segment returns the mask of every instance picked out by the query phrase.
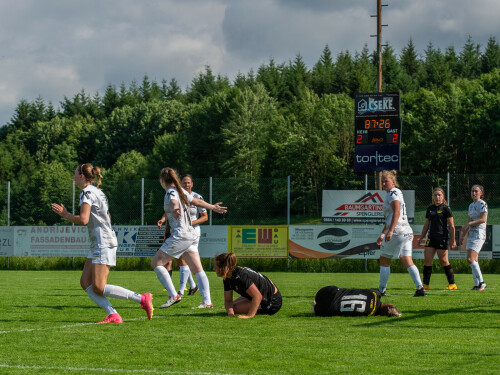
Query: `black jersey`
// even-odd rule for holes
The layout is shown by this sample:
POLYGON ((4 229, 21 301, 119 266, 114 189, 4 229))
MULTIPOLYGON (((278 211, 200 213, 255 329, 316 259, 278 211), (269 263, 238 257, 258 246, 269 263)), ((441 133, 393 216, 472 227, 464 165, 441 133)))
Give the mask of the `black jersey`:
POLYGON ((322 316, 363 316, 376 315, 381 305, 380 298, 381 296, 379 290, 367 289, 343 289, 336 286, 328 286, 319 290, 316 295, 314 311, 315 315, 322 316))
POLYGON ((453 217, 451 209, 447 205, 443 204, 437 206, 433 204, 427 208, 426 217, 429 221, 429 237, 438 238, 445 238, 447 239, 449 235, 448 230, 448 223, 447 219, 453 217))
POLYGON ((274 284, 265 276, 249 268, 241 267, 237 266, 234 270, 231 277, 223 280, 224 287, 224 291, 232 290, 244 297, 250 300, 253 298, 245 291, 253 284, 255 284, 257 288, 262 295, 263 299, 260 305, 268 303, 271 300, 275 290, 274 284))

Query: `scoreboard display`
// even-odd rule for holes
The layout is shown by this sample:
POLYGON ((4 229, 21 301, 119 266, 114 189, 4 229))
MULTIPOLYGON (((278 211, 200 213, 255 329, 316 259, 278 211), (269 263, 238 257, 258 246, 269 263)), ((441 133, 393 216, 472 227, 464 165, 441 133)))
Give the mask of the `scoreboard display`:
POLYGON ((402 123, 400 113, 400 96, 399 92, 393 92, 389 93, 361 93, 355 95, 355 147, 354 168, 355 172, 365 172, 378 171, 390 169, 400 170, 400 147, 402 127, 402 123))
POLYGON ((381 117, 379 118, 359 118, 355 120, 355 145, 380 144, 400 144, 401 122, 399 118, 381 117))

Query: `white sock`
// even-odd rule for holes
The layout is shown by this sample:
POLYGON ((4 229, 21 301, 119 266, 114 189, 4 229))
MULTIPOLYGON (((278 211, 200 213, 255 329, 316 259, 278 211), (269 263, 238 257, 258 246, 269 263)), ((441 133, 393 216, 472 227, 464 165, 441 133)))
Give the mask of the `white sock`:
POLYGON ((195 274, 195 275, 200 292, 204 302, 207 304, 211 304, 210 290, 208 277, 206 275, 204 271, 203 270, 195 274))
POLYGON ((154 269, 154 270, 160 282, 167 291, 169 295, 169 297, 174 297, 177 295, 177 291, 176 291, 168 271, 167 270, 164 266, 159 266, 154 269))
POLYGON ((189 266, 185 265, 187 266, 181 266, 179 267, 180 275, 180 284, 179 289, 180 293, 184 294, 184 290, 186 286, 188 279, 188 275, 190 275, 190 273, 189 266))
POLYGON ((411 265, 413 266, 408 267, 407 270, 411 277, 417 289, 421 289, 423 287, 418 269, 415 265, 411 265))
POLYGON ((91 284, 85 291, 88 295, 92 301, 93 301, 101 308, 106 311, 107 315, 112 315, 110 314, 118 313, 117 312, 113 307, 109 300, 106 297, 98 295, 93 291, 92 286, 91 284))
POLYGON ((104 296, 109 297, 120 299, 132 300, 133 301, 139 303, 141 302, 141 295, 139 294, 124 288, 123 287, 114 285, 106 284, 103 292, 104 296))
POLYGON ((472 270, 473 275, 473 277, 474 275, 478 282, 479 283, 475 285, 478 285, 483 282, 482 272, 481 271, 479 265, 477 261, 473 261, 470 265, 472 270))
POLYGON ((191 290, 192 289, 196 287, 196 282, 195 282, 189 269, 188 267, 189 272, 188 275, 189 275, 188 280, 191 290))
POLYGON ((479 285, 479 282, 475 274, 474 273, 473 271, 472 273, 473 278, 474 282, 474 285, 477 286, 479 285))
POLYGON ((390 274, 390 267, 388 267, 380 266, 380 272, 379 287, 379 291, 383 294, 386 290, 390 274))

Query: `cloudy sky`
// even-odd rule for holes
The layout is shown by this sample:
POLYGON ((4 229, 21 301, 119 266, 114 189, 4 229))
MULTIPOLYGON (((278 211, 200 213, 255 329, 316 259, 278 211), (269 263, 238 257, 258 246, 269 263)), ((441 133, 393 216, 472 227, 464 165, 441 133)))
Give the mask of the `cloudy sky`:
MULTIPOLYGON (((39 96, 58 107, 64 96, 72 97, 82 89, 91 94, 102 93, 108 84, 130 84, 134 79, 140 82, 146 73, 153 81, 176 79, 184 90, 194 77, 208 65, 213 71, 233 79, 238 72, 247 73, 272 59, 278 63, 291 61, 299 53, 310 68, 318 59, 327 43, 335 57, 341 51, 359 52, 366 43, 371 51, 376 49, 376 39, 369 36, 376 33, 376 19, 369 16, 376 13, 376 0, 0 0, 0 125, 7 124, 21 98, 32 102, 39 96)), ((383 38, 399 53, 411 37, 421 54, 429 42, 442 49, 453 45, 459 53, 469 34, 474 41, 484 47, 492 35, 500 42, 500 0, 384 0, 383 23, 390 26, 383 28, 383 38)))

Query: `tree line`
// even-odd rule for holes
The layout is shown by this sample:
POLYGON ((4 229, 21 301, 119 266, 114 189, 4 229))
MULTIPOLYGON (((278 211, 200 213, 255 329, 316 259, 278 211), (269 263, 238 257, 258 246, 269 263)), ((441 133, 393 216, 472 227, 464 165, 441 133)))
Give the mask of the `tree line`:
MULTIPOLYGON (((0 191, 5 191, 5 181, 15 181, 24 202, 33 202, 13 220, 18 223, 38 223, 35 206, 45 209, 48 202, 60 195, 63 186, 70 183, 77 163, 91 162, 104 168, 106 181, 128 181, 140 178, 157 179, 160 169, 167 165, 199 177, 239 178, 244 194, 239 198, 262 194, 261 179, 291 176, 294 208, 307 214, 317 214, 320 210, 321 191, 326 187, 342 188, 353 176, 354 124, 354 93, 359 92, 376 92, 377 55, 365 45, 360 52, 341 51, 334 57, 327 44, 313 68, 308 68, 300 55, 287 62, 277 63, 272 59, 255 70, 238 74, 232 82, 225 75, 214 74, 209 66, 195 77, 186 89, 182 90, 175 79, 156 81, 144 76, 142 81, 120 86, 108 85, 104 93, 91 95, 83 89, 71 98, 64 97, 57 108, 40 97, 33 101, 20 100, 9 123, 0 128, 0 191)), ((430 43, 420 55, 411 39, 398 55, 390 45, 383 50, 383 91, 401 91, 403 126, 401 175, 415 175, 453 173, 500 173, 500 163, 492 156, 499 155, 500 133, 500 46, 492 36, 483 49, 469 37, 460 52, 449 46, 444 52, 430 43)))

